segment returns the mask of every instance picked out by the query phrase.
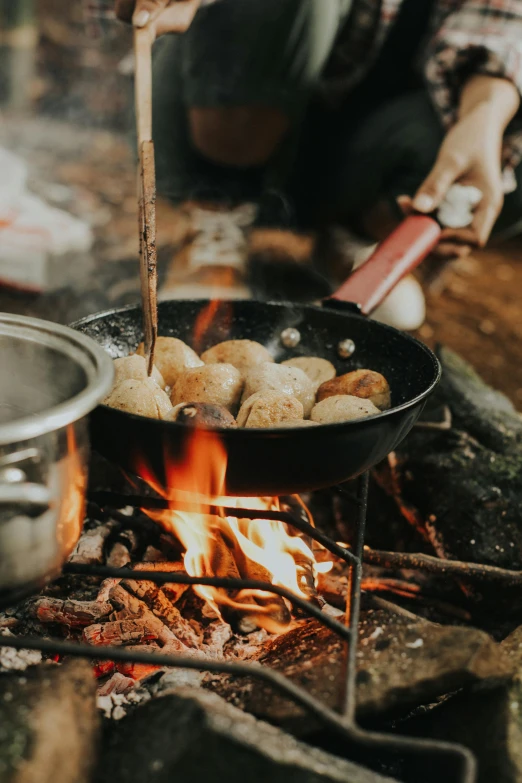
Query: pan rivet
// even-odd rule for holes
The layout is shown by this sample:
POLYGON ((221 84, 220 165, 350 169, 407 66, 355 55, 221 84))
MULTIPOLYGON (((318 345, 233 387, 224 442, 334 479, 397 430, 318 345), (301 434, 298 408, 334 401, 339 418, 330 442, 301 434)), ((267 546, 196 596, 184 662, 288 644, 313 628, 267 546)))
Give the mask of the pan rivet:
POLYGON ((285 347, 290 348, 296 347, 299 343, 301 339, 301 334, 297 329, 292 327, 288 327, 282 331, 280 337, 281 341, 285 347))
POLYGON ((346 359, 351 357, 355 351, 356 346, 353 340, 349 339, 344 339, 339 342, 337 347, 338 353, 341 358, 346 359))

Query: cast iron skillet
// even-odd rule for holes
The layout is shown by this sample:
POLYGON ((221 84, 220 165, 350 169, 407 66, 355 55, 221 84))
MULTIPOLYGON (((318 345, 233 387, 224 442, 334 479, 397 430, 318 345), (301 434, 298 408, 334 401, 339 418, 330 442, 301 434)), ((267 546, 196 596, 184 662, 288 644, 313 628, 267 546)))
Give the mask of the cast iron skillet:
MULTIPOLYGON (((439 225, 429 217, 416 215, 407 218, 364 265, 357 270, 333 297, 323 301, 323 306, 247 301, 214 302, 215 314, 198 345, 193 345, 194 327, 199 315, 209 307, 208 300, 178 300, 159 304, 159 334, 181 338, 200 352, 225 339, 249 338, 265 345, 277 361, 300 355, 316 355, 330 360, 341 374, 359 368, 369 368, 381 372, 391 386, 392 408, 378 415, 357 421, 292 429, 243 429, 219 431, 227 452, 226 490, 229 495, 255 496, 291 494, 338 484, 356 476, 377 463, 396 447, 413 426, 440 377, 439 363, 433 353, 420 342, 392 328, 365 318, 404 275, 420 263, 436 244, 440 233, 439 225), (286 348, 281 341, 281 332, 290 326, 300 330, 301 340, 296 348, 286 348), (338 351, 339 342, 352 339, 356 347, 351 357, 342 359, 338 351)), ((191 427, 173 422, 164 422, 129 414, 101 405, 91 414, 91 433, 93 448, 128 471, 140 474, 144 463, 165 483, 165 457, 182 460, 191 427)), ((99 343, 115 358, 132 353, 142 339, 142 313, 140 307, 131 306, 93 315, 72 325, 99 343)))

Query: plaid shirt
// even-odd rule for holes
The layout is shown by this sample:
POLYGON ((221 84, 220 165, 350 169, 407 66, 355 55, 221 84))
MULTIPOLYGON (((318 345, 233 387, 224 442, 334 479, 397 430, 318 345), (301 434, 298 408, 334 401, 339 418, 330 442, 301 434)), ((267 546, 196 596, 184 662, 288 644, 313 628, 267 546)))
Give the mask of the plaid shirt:
MULTIPOLYGON (((434 12, 431 20, 429 37, 418 65, 424 75, 428 90, 445 126, 449 128, 456 120, 461 88, 471 72, 511 79, 522 95, 522 0, 436 0, 434 12)), ((389 30, 398 13, 402 0, 353 0, 352 10, 335 46, 330 66, 322 87, 333 96, 345 93, 362 80, 377 57, 389 30)), ((505 136, 503 154, 505 191, 513 190, 515 184, 513 169, 522 161, 522 123, 514 121, 505 136)), ((91 32, 98 34, 110 19, 114 19, 114 0, 83 0, 91 32)))

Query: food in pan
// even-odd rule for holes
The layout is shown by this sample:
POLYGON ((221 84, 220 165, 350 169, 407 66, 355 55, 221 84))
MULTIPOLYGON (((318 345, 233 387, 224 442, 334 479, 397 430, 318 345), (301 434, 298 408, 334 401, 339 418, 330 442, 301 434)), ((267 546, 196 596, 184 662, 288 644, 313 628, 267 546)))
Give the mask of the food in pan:
POLYGON ((172 407, 167 394, 162 390, 154 380, 148 378, 144 380, 127 379, 115 386, 104 402, 109 406, 130 413, 157 419, 165 419, 169 414, 172 407))
POLYGON ((245 375, 245 382, 242 399, 243 403, 253 394, 260 391, 277 391, 297 398, 303 406, 305 418, 308 418, 315 401, 315 390, 313 384, 303 371, 297 368, 264 362, 249 370, 245 375))
POLYGON ((370 400, 379 410, 385 410, 389 408, 391 403, 389 386, 387 381, 380 373, 365 369, 360 369, 337 377, 323 383, 317 391, 317 398, 319 402, 331 396, 347 395, 370 400))
POLYGON ((156 346, 155 365, 151 378, 147 375, 142 343, 138 348, 137 354, 114 360, 115 384, 105 404, 131 413, 209 428, 279 428, 304 427, 354 420, 375 415, 391 406, 390 388, 385 377, 378 372, 368 369, 359 369, 337 376, 334 365, 326 359, 314 356, 298 356, 277 364, 263 345, 251 340, 228 340, 209 348, 200 357, 181 340, 171 337, 158 337, 156 346))
MULTIPOLYGON (((173 337, 158 337, 156 341, 155 353, 154 358, 155 364, 161 373, 168 387, 172 387, 179 375, 187 369, 197 367, 203 365, 203 361, 199 357, 188 345, 181 340, 173 337)), ((137 349, 136 353, 143 356, 144 354, 144 346, 141 342, 137 349)))
POLYGON ((263 362, 274 362, 274 360, 266 348, 259 343, 251 340, 243 339, 239 340, 231 340, 220 343, 205 351, 201 356, 202 361, 206 364, 225 363, 233 365, 239 370, 243 372, 254 366, 263 362))
POLYGON ((172 408, 165 420, 172 421, 176 421, 194 426, 199 426, 207 428, 232 428, 237 427, 236 421, 232 415, 224 406, 207 403, 194 402, 196 403, 181 403, 172 408))
MULTIPOLYGON (((113 363, 115 373, 113 387, 125 380, 146 380, 148 376, 146 360, 142 355, 133 354, 129 356, 115 359, 113 363)), ((161 389, 165 389, 165 382, 162 375, 155 365, 151 375, 151 379, 156 382, 161 389)))
POLYGON ((370 400, 348 395, 338 395, 328 397, 316 404, 311 412, 311 420, 321 424, 355 420, 378 414, 380 411, 370 400))
POLYGON ((233 412, 237 411, 243 386, 243 382, 241 374, 237 368, 230 364, 210 364, 191 368, 181 373, 172 387, 171 398, 172 405, 183 403, 203 402, 222 406, 233 412))
POLYGON ((336 376, 336 371, 334 365, 329 361, 319 357, 310 356, 294 357, 281 363, 284 366, 288 366, 297 368, 303 371, 310 378, 316 389, 323 383, 332 379, 336 376))
POLYGON ((289 420, 297 421, 303 419, 303 405, 298 399, 285 393, 269 390, 262 390, 254 393, 243 403, 238 414, 237 421, 239 426, 250 428, 264 428, 273 426, 289 420))

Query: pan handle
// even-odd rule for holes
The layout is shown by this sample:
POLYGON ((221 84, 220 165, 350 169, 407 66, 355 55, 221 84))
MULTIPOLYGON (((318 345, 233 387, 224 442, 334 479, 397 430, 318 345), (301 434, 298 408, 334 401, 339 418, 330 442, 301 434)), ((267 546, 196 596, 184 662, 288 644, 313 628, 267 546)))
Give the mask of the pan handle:
POLYGON ((369 259, 356 270, 348 279, 325 303, 330 301, 355 303, 364 315, 370 315, 395 287, 399 281, 415 268, 426 258, 436 245, 442 231, 436 220, 428 216, 416 214, 408 216, 399 225, 376 249, 369 259))

